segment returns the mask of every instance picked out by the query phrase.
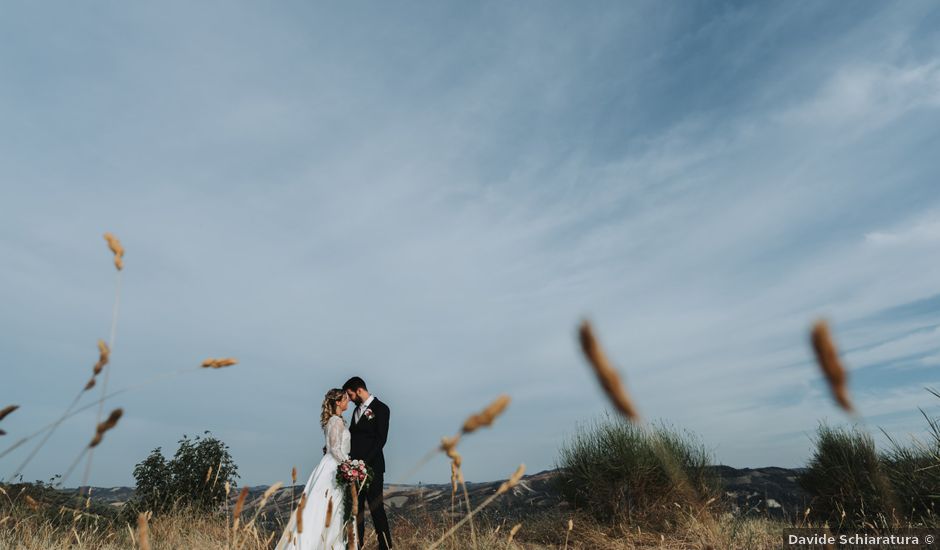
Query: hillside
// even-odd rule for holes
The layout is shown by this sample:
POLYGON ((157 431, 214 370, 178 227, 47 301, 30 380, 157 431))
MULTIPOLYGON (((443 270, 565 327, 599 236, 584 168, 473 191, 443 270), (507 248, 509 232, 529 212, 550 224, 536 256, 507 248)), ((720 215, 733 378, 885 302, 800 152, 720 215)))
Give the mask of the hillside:
MULTIPOLYGON (((738 469, 721 465, 713 467, 722 482, 724 497, 723 505, 733 514, 750 516, 763 515, 778 518, 798 518, 809 499, 796 482, 799 470, 772 467, 738 469)), ((489 506, 485 515, 493 519, 510 521, 556 509, 564 509, 568 507, 554 486, 557 471, 551 470, 525 476, 522 482, 509 493, 489 506)), ((449 484, 386 485, 385 497, 389 514, 414 518, 424 514, 437 515, 451 513, 451 488, 449 484)), ((266 520, 273 523, 280 521, 300 496, 303 485, 281 488, 268 502, 266 520)), ((133 496, 133 489, 126 487, 92 488, 92 499, 100 503, 119 507, 133 496)), ((494 493, 502 480, 467 484, 471 503, 476 505, 494 493)), ((263 493, 269 486, 250 486, 247 507, 250 510, 257 506, 263 493)), ((456 513, 460 514, 460 501, 456 513)))

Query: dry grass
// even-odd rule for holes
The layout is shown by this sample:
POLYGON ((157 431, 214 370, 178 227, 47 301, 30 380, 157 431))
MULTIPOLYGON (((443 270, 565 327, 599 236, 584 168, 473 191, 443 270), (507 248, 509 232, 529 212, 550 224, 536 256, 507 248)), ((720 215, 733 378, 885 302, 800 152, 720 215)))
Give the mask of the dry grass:
POLYGON ((123 414, 123 409, 119 408, 112 411, 109 416, 105 421, 98 424, 95 435, 89 444, 89 447, 95 447, 100 444, 105 433, 115 427, 123 414))
POLYGON ((148 514, 144 513, 140 513, 138 516, 138 541, 140 550, 150 550, 149 537, 148 514))
POLYGON ((0 422, 7 416, 18 409, 20 407, 17 405, 9 405, 0 410, 0 422))
MULTIPOLYGON (((691 519, 668 534, 602 527, 585 518, 570 522, 560 517, 510 526, 481 524, 477 533, 479 549, 522 550, 553 549, 603 550, 664 549, 701 549, 754 550, 778 548, 785 524, 764 519, 738 519, 727 515, 716 520, 720 528, 717 536, 697 520, 691 519)), ((270 550, 274 544, 274 533, 265 532, 251 522, 239 527, 237 541, 227 542, 231 524, 225 517, 179 512, 148 518, 143 513, 134 527, 101 526, 75 530, 60 527, 28 517, 0 524, 0 549, 35 550, 111 550, 140 548, 153 550, 188 549, 223 550, 270 550)), ((393 526, 393 539, 399 549, 432 548, 435 542, 440 540, 445 526, 438 524, 415 524, 401 520, 393 526)), ((436 548, 447 550, 465 550, 470 547, 466 538, 449 537, 436 548)), ((373 536, 366 539, 366 550, 376 550, 375 540, 373 536)))
POLYGON ((119 272, 123 269, 123 258, 125 251, 119 240, 111 233, 105 233, 104 238, 107 242, 109 248, 114 255, 114 265, 119 272))
POLYGON ((592 327, 588 321, 583 321, 579 330, 579 338, 582 350, 595 373, 604 391, 616 409, 628 419, 635 422, 640 421, 640 416, 625 388, 617 371, 611 364, 594 335, 592 327))
POLYGON ((851 414, 854 410, 850 399, 847 384, 847 374, 841 362, 827 323, 819 320, 813 327, 811 334, 811 342, 819 365, 834 397, 839 406, 851 414))

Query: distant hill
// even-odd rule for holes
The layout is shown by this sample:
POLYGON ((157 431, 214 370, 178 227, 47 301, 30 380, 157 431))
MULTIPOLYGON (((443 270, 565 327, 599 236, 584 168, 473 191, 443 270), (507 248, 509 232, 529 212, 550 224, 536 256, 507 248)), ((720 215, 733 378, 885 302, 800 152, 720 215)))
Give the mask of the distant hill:
MULTIPOLYGON (((797 478, 801 470, 772 467, 741 469, 721 465, 712 467, 722 481, 724 502, 729 512, 739 515, 764 515, 777 518, 797 518, 808 505, 808 496, 798 487, 797 478)), ((551 510, 564 509, 568 506, 552 483, 558 471, 550 470, 526 476, 518 486, 488 507, 485 515, 491 518, 513 520, 551 510)), ((437 516, 451 513, 451 486, 447 484, 419 484, 415 485, 385 485, 385 500, 390 514, 413 517, 426 513, 437 516)), ((303 485, 281 488, 269 501, 264 515, 266 520, 275 523, 281 520, 290 510, 301 494, 303 485)), ((133 488, 115 487, 111 488, 92 488, 92 500, 119 507, 133 497, 133 488)), ((493 494, 503 480, 467 484, 471 502, 474 506, 493 494)), ((262 494, 269 486, 249 487, 247 507, 250 511, 259 504, 262 494)), ((460 515, 460 501, 455 512, 460 515)), ((238 493, 233 491, 231 498, 235 498, 238 493)))

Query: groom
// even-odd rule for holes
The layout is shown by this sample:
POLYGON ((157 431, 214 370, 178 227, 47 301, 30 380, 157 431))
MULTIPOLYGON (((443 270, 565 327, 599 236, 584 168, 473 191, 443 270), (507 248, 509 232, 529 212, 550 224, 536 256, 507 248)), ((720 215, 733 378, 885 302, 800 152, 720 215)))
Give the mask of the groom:
POLYGON ((350 458, 363 460, 373 471, 373 477, 367 490, 359 494, 359 513, 357 519, 358 542, 361 549, 364 537, 364 508, 367 501, 378 539, 379 550, 386 550, 392 546, 389 525, 384 506, 383 495, 385 464, 383 448, 387 440, 389 426, 390 410, 385 404, 369 393, 365 381, 359 377, 352 377, 343 385, 343 389, 357 406, 353 413, 352 422, 349 431, 351 435, 351 445, 350 458))

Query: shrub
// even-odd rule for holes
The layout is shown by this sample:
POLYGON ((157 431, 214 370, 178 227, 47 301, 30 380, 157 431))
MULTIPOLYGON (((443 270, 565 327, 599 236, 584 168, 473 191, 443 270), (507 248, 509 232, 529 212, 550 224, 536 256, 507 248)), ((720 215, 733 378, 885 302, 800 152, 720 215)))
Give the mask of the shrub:
POLYGON ((880 526, 889 524, 891 516, 888 497, 891 491, 873 440, 870 435, 855 428, 833 428, 823 424, 818 429, 814 454, 804 473, 799 478, 799 483, 813 498, 811 509, 814 518, 835 525, 853 528, 860 527, 867 523, 880 526))
POLYGON ((558 467, 559 471, 558 482, 560 491, 572 506, 593 516, 601 522, 613 524, 623 521, 655 528, 670 528, 683 512, 717 494, 718 482, 708 467, 711 461, 710 453, 688 432, 678 432, 664 424, 643 429, 635 425, 605 418, 582 430, 561 448, 558 467))
POLYGON ((892 448, 883 456, 883 467, 897 500, 900 518, 909 522, 933 525, 937 523, 937 505, 940 498, 940 464, 938 464, 939 448, 930 449, 917 446, 907 447, 892 441, 892 448))
MULTIPOLYGON (((815 519, 852 528, 868 525, 882 526, 897 523, 926 526, 940 525, 937 513, 940 496, 940 420, 932 418, 920 410, 928 424, 929 436, 926 442, 917 441, 909 447, 899 443, 885 433, 890 443, 889 451, 877 453, 873 440, 868 434, 856 429, 832 428, 822 424, 818 430, 814 455, 800 481, 801 486, 814 498, 811 508, 815 519)), ((928 389, 935 396, 940 397, 936 391, 928 389)))
POLYGON ((197 436, 191 439, 185 435, 179 442, 179 446, 173 458, 167 461, 158 447, 143 461, 135 466, 136 492, 132 508, 136 510, 150 510, 156 513, 165 512, 174 508, 189 508, 206 511, 219 508, 226 501, 225 487, 226 481, 234 487, 238 469, 229 452, 228 446, 205 431, 205 437, 197 436))
MULTIPOLYGON (((939 523, 937 506, 940 499, 940 420, 932 418, 921 409, 921 413, 927 422, 929 430, 929 438, 923 442, 918 441, 910 446, 904 446, 889 437, 891 448, 883 457, 884 467, 896 495, 899 504, 908 521, 933 526, 939 523)), ((933 390, 927 390, 936 395, 933 390)))

